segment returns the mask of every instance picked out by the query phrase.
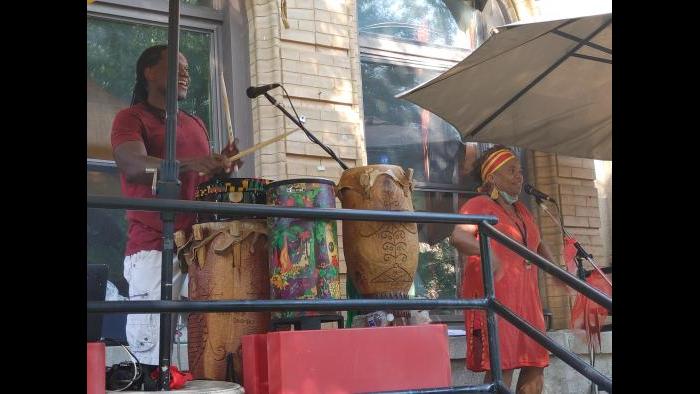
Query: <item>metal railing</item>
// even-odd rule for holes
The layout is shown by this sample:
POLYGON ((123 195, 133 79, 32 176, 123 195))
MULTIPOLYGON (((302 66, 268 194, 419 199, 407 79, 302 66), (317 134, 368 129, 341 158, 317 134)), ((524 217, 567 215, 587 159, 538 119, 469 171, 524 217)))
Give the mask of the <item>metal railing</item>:
MULTIPOLYGON (((178 312, 244 312, 289 310, 298 311, 372 309, 386 308, 411 310, 448 309, 482 309, 486 311, 490 365, 492 370, 493 383, 473 386, 461 386, 405 391, 395 391, 391 393, 429 393, 510 392, 503 382, 501 368, 497 326, 495 316, 499 315, 605 391, 612 393, 612 380, 592 367, 575 354, 565 349, 496 300, 491 265, 489 239, 494 239, 608 310, 612 313, 612 299, 603 293, 511 239, 492 226, 498 222, 495 216, 421 212, 376 211, 372 210, 294 208, 249 204, 234 204, 166 199, 139 199, 87 195, 87 208, 124 209, 158 211, 165 213, 184 212, 218 213, 241 217, 288 217, 314 219, 465 224, 477 224, 480 233, 481 257, 485 298, 476 299, 403 300, 387 299, 307 300, 235 300, 213 301, 87 301, 87 313, 157 313, 168 314, 178 312)), ((166 338, 161 337, 160 345, 170 347, 166 338)))

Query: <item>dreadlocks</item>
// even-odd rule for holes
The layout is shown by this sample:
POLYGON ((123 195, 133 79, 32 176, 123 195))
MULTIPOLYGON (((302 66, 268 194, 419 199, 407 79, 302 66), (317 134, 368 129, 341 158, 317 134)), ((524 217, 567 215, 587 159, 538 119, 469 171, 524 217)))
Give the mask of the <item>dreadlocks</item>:
POLYGON ((148 48, 142 52, 137 62, 136 79, 136 83, 133 90, 131 105, 134 105, 146 101, 148 96, 147 83, 144 73, 146 68, 156 65, 160 61, 163 51, 168 47, 165 45, 157 45, 148 48))

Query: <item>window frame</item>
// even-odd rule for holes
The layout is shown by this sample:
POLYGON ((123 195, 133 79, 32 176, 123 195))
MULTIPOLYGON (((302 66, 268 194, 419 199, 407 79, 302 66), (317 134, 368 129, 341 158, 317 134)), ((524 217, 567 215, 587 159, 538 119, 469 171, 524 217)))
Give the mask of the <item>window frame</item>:
MULTIPOLYGON (((224 11, 201 6, 196 6, 180 4, 180 30, 199 32, 211 35, 209 64, 210 68, 210 92, 211 125, 208 131, 211 151, 219 151, 223 146, 224 137, 223 132, 226 128, 224 124, 225 115, 221 95, 219 76, 223 69, 222 61, 223 47, 223 33, 224 11)), ((113 21, 163 27, 168 27, 168 1, 157 2, 145 0, 106 0, 87 5, 87 19, 92 18, 113 21)), ((103 160, 87 157, 88 170, 103 171, 117 171, 116 163, 112 160, 103 160)))

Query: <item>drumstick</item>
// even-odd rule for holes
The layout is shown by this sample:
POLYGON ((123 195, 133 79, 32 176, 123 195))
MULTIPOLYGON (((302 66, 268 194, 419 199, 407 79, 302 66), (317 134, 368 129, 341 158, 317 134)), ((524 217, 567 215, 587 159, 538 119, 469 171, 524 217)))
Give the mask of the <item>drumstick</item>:
POLYGON ((299 130, 301 130, 298 128, 295 129, 278 136, 265 141, 259 143, 249 148, 242 151, 235 155, 228 158, 227 159, 228 162, 236 161, 237 160, 264 147, 273 143, 281 140, 285 138, 289 135, 299 130))
MULTIPOLYGON (((235 141, 230 113, 228 98, 227 93, 223 71, 222 71, 220 75, 220 81, 222 93, 223 103, 225 115, 227 126, 229 141, 231 143, 235 141)), ((234 172, 238 173, 238 167, 236 164, 234 167, 234 172)))
MULTIPOLYGON (((244 150, 233 156, 226 158, 226 161, 230 163, 250 154, 264 147, 273 143, 281 140, 301 129, 297 128, 281 135, 277 136, 265 141, 259 143, 249 148, 244 150)), ((207 174, 200 172, 199 175, 203 176, 207 174)))
POLYGON ((234 141, 234 137, 232 123, 230 115, 229 105, 224 77, 223 70, 220 75, 220 81, 222 93, 223 103, 225 115, 227 126, 229 141, 232 142, 234 141))

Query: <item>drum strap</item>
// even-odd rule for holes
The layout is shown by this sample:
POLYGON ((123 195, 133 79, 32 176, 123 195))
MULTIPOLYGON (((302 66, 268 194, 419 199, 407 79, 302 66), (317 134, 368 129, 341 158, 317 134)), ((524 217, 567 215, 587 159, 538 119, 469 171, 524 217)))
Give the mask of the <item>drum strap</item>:
POLYGON ((181 272, 186 273, 188 272, 188 266, 192 256, 188 256, 189 247, 193 241, 193 237, 192 235, 188 238, 183 230, 178 230, 174 235, 174 241, 177 249, 176 252, 178 259, 181 272))
POLYGON ((210 245, 215 254, 222 256, 233 252, 234 256, 234 267, 236 261, 240 261, 241 255, 241 244, 248 236, 253 235, 257 238, 258 234, 267 234, 267 230, 265 225, 261 223, 252 223, 231 221, 229 227, 213 232, 201 240, 190 240, 188 251, 183 252, 188 264, 196 263, 203 268, 206 258, 206 246, 210 245))
POLYGON ((232 268, 236 268, 236 262, 241 260, 241 247, 240 226, 240 222, 236 221, 232 222, 229 228, 230 234, 239 240, 234 243, 234 257, 232 260, 232 268))

